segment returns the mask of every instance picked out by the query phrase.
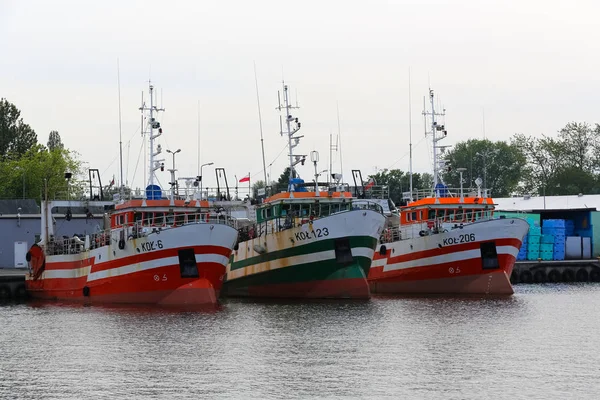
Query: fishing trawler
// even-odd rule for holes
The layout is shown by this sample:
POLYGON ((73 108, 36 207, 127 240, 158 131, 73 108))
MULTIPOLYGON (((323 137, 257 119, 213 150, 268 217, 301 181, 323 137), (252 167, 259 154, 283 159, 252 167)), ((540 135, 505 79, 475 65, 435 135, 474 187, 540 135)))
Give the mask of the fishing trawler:
POLYGON ((281 134, 288 136, 290 175, 287 191, 270 196, 261 204, 256 207, 256 223, 241 230, 239 241, 230 259, 223 288, 223 295, 272 298, 370 298, 370 292, 367 279, 374 251, 386 220, 379 207, 373 203, 354 204, 354 199, 343 185, 321 191, 317 169, 318 153, 313 152, 311 157, 315 167, 315 178, 313 183, 305 183, 298 175, 294 166, 307 160, 305 155, 294 155, 293 151, 302 136, 295 136, 302 124, 290 114, 292 107, 288 100, 288 86, 283 84, 284 103, 277 108, 285 112, 286 132, 281 129, 281 134))
POLYGON ((30 270, 26 278, 26 288, 30 295, 37 298, 71 300, 89 303, 127 303, 169 305, 211 305, 217 302, 227 262, 237 239, 237 230, 233 228, 227 215, 216 215, 208 209, 208 203, 200 199, 178 198, 175 194, 175 165, 171 171, 171 193, 167 197, 157 183, 156 170, 164 170, 164 160, 154 158, 162 152, 159 144, 155 149, 154 140, 163 133, 155 115, 162 110, 153 104, 153 86, 150 85, 150 105, 143 102, 140 110, 148 117, 142 129, 149 142, 149 181, 143 198, 126 200, 122 198, 116 202, 104 201, 100 183, 100 194, 87 201, 64 200, 60 201, 43 200, 41 209, 42 225, 40 241, 32 246, 27 254, 30 270), (58 206, 70 210, 75 207, 89 209, 93 207, 106 207, 105 229, 89 234, 68 238, 55 236, 52 213, 58 206))
POLYGON ((513 293, 510 277, 522 241, 528 230, 527 221, 517 218, 505 218, 493 219, 494 203, 487 190, 481 188, 481 179, 476 179, 477 190, 464 194, 462 186, 462 169, 459 168, 461 187, 457 189, 448 188, 440 178, 439 173, 446 163, 443 159, 443 146, 437 145, 447 134, 445 127, 436 121, 436 116, 443 115, 434 113, 434 91, 430 91, 431 111, 423 113, 431 118, 431 134, 433 139, 434 171, 434 188, 414 194, 411 189, 409 202, 394 213, 397 223, 387 227, 378 246, 368 278, 372 293, 397 294, 462 294, 509 295, 513 293))

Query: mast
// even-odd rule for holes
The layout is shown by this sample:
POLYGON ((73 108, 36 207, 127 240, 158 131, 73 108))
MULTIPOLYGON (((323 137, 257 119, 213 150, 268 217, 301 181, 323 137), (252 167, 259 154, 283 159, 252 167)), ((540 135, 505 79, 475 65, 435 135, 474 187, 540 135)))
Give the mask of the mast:
POLYGON ((119 123, 119 145, 120 167, 120 199, 123 200, 124 194, 124 190, 123 167, 123 160, 122 137, 121 107, 120 84, 120 71, 119 60, 117 57, 117 67, 118 89, 118 103, 119 111, 118 109, 119 123))
POLYGON ((254 69, 255 81, 257 101, 258 113, 259 119, 260 135, 261 141, 262 157, 264 177, 264 181, 265 187, 269 186, 267 180, 267 176, 264 145, 263 132, 262 121, 260 103, 258 85, 257 80, 256 63, 254 63, 254 69))
MULTIPOLYGON (((291 115, 290 110, 299 108, 300 107, 290 105, 289 100, 288 87, 283 80, 283 83, 284 104, 279 104, 277 108, 280 111, 285 110, 286 129, 285 133, 282 128, 280 133, 283 137, 284 133, 288 138, 289 158, 289 165, 290 171, 288 188, 291 193, 295 190, 292 184, 291 186, 291 180, 296 176, 294 166, 300 163, 304 164, 307 155, 297 155, 293 154, 293 149, 299 144, 299 140, 304 136, 293 136, 301 129, 301 123, 299 122, 297 117, 295 118, 291 115), (292 129, 292 122, 296 125, 292 129)), ((280 126, 281 124, 281 118, 280 120, 280 126)))
POLYGON ((343 161, 341 147, 341 133, 340 122, 339 107, 339 103, 336 103, 337 117, 338 133, 338 137, 336 143, 336 151, 338 150, 338 146, 339 146, 340 166, 340 182, 343 178, 343 161))
POLYGON ((447 133, 444 125, 437 125, 436 116, 445 116, 445 110, 441 113, 435 113, 434 94, 434 90, 429 89, 431 111, 424 110, 423 113, 426 121, 428 115, 431 119, 431 131, 425 133, 432 136, 433 158, 433 175, 434 193, 435 197, 438 197, 438 193, 435 189, 437 185, 442 180, 439 176, 439 172, 440 166, 445 166, 445 160, 441 159, 442 153, 438 154, 438 150, 444 150, 447 146, 439 146, 438 142, 446 137, 447 133))
POLYGON ((162 153, 162 148, 160 144, 154 150, 154 140, 162 135, 162 129, 160 123, 155 119, 155 112, 157 116, 159 112, 164 111, 164 108, 158 108, 154 103, 154 87, 149 80, 149 92, 150 104, 148 107, 145 102, 142 102, 142 106, 139 108, 142 113, 148 112, 148 118, 146 126, 143 132, 149 143, 148 150, 148 180, 147 185, 150 186, 155 184, 155 179, 156 177, 154 172, 158 169, 164 170, 164 159, 156 159, 155 157, 162 153), (153 132, 157 130, 156 134, 153 132))
POLYGON ((408 94, 409 100, 408 98, 409 114, 409 175, 410 199, 412 202, 413 196, 413 167, 412 160, 413 162, 412 153, 412 120, 411 97, 411 86, 410 71, 409 67, 409 79, 408 94))

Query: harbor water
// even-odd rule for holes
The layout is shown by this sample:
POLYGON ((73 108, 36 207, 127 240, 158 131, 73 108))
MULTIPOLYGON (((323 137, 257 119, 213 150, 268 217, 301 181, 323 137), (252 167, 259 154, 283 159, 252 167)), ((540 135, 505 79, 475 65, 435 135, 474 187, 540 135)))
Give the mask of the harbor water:
POLYGON ((515 295, 508 298, 428 298, 376 297, 368 301, 264 302, 227 299, 216 309, 194 311, 152 308, 85 306, 51 302, 3 303, 0 307, 0 399, 173 399, 202 398, 285 399, 308 398, 501 399, 600 398, 600 284, 556 284, 552 285, 517 285, 515 295))

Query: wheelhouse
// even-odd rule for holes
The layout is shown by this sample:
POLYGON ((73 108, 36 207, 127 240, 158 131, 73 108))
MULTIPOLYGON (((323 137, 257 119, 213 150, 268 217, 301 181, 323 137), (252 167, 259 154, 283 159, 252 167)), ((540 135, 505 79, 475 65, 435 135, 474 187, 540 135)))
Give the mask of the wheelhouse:
POLYGON ((492 218, 494 213, 494 205, 492 199, 488 198, 465 198, 461 199, 457 198, 428 198, 419 200, 401 208, 400 215, 400 220, 402 225, 421 223, 428 221, 435 220, 445 223, 469 223, 481 220, 492 218))
POLYGON ((355 200, 349 192, 319 192, 319 196, 314 192, 287 192, 280 193, 269 198, 260 206, 256 208, 256 221, 259 223, 268 221, 274 219, 279 219, 283 218, 295 223, 304 223, 311 220, 325 217, 342 212, 357 209, 371 209, 383 213, 382 207, 376 203, 363 200, 359 202, 355 200))

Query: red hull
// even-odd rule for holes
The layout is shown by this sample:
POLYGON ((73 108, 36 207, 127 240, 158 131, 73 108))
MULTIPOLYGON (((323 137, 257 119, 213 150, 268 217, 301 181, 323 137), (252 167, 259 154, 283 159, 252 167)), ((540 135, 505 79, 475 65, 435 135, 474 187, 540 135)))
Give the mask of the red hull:
MULTIPOLYGON (((386 278, 376 279, 369 279, 372 293, 385 294, 479 294, 510 295, 514 293, 510 280, 510 276, 516 259, 509 255, 499 255, 498 260, 500 264, 500 268, 492 270, 481 270, 481 260, 477 259, 466 260, 458 263, 453 262, 424 267, 417 267, 399 271, 395 274, 386 274, 386 278), (449 271, 451 267, 455 272, 458 268, 459 272, 449 276, 449 271)), ((381 271, 384 267, 378 267, 381 271)), ((377 275, 377 271, 372 271, 377 275)))
POLYGON ((497 254, 498 268, 487 269, 483 268, 482 260, 478 255, 480 243, 478 242, 406 254, 400 254, 392 256, 389 249, 385 256, 375 252, 374 262, 369 273, 368 279, 372 293, 385 294, 460 294, 509 295, 514 293, 510 280, 510 276, 516 259, 513 254, 517 253, 522 241, 518 239, 499 239, 495 242, 502 251, 497 254), (399 268, 389 268, 407 263, 409 267, 399 268))
POLYGON ((346 279, 325 280, 313 282, 287 283, 263 285, 250 287, 248 291, 248 296, 259 297, 282 298, 339 298, 370 299, 370 293, 369 286, 364 278, 350 278, 346 279))
POLYGON ((89 303, 152 304, 163 305, 213 305, 217 303, 225 272, 225 263, 230 250, 226 248, 201 246, 193 248, 196 257, 221 257, 225 262, 198 262, 196 266, 199 276, 191 278, 181 277, 181 268, 175 256, 177 249, 167 249, 151 253, 153 257, 143 254, 112 261, 106 265, 94 264, 94 259, 84 259, 68 262, 52 262, 52 257, 48 257, 44 273, 39 280, 26 279, 26 287, 30 295, 36 298, 65 300, 89 303))

